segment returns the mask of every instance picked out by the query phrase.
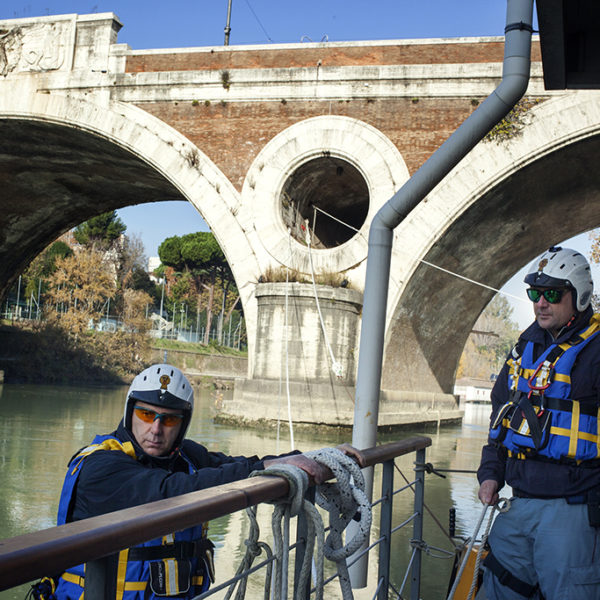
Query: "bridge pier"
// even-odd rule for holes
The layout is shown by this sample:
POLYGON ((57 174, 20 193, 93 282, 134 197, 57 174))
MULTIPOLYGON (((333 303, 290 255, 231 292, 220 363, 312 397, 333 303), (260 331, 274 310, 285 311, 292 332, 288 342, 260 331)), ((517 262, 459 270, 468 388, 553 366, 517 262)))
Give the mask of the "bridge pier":
MULTIPOLYGON (((275 426, 277 422, 290 420, 297 426, 353 427, 356 364, 362 299, 362 294, 356 290, 318 285, 315 290, 311 284, 294 283, 261 283, 256 290, 258 309, 254 367, 251 378, 236 379, 233 398, 225 401, 217 417, 218 421, 254 426, 275 426)), ((379 426, 385 429, 460 421, 462 414, 453 395, 436 392, 382 390, 379 426)))

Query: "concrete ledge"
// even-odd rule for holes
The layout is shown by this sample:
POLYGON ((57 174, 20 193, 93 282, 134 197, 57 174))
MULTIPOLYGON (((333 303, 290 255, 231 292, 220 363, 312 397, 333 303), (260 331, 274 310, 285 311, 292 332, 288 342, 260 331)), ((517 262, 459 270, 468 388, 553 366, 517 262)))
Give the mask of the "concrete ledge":
MULTIPOLYGON (((384 390, 381 397, 378 429, 384 431, 417 427, 426 428, 458 423, 462 420, 463 411, 459 410, 456 398, 452 394, 396 391, 384 390)), ((288 421, 286 385, 284 381, 261 379, 235 379, 233 399, 224 400, 215 418, 216 422, 255 427, 275 427, 278 421, 288 421)), ((293 426, 304 427, 352 428, 354 411, 354 387, 328 383, 289 382, 293 426)))
MULTIPOLYGON (((169 349, 167 352, 167 362, 179 368, 187 374, 196 376, 219 377, 229 378, 244 377, 247 372, 248 358, 241 356, 233 356, 213 354, 203 354, 196 352, 190 352, 182 350, 175 350, 169 349)), ((164 358, 164 349, 158 348, 152 348, 152 359, 156 362, 163 362, 164 358)))

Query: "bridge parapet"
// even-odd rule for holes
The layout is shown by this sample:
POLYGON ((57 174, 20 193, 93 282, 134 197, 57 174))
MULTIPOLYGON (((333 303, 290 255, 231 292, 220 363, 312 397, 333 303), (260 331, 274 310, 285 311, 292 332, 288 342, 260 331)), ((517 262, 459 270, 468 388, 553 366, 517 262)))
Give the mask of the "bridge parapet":
POLYGON ((107 71, 110 46, 116 43, 118 31, 123 26, 112 12, 86 15, 69 14, 9 20, 0 20, 0 75, 4 77, 24 73, 66 72, 79 70, 94 71, 107 71))

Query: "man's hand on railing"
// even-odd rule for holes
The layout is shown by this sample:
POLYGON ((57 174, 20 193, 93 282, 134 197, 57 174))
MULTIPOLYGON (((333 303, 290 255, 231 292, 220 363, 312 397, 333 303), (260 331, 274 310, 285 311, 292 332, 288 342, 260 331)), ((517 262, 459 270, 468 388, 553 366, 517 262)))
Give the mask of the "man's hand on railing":
POLYGON ((335 447, 348 456, 354 459, 357 464, 362 468, 366 467, 366 461, 360 450, 348 443, 343 443, 335 447))
POLYGON ((265 468, 278 464, 288 464, 296 466, 306 472, 310 480, 316 484, 320 484, 333 476, 332 472, 326 467, 307 457, 302 454, 297 454, 295 455, 265 460, 264 463, 265 468))

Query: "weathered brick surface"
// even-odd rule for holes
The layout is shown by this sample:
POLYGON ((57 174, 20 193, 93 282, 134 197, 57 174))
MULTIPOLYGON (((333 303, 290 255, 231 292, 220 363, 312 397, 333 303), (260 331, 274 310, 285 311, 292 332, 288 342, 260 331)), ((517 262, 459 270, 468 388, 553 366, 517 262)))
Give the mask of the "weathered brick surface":
MULTIPOLYGON (((248 68, 276 68, 311 67, 319 63, 324 67, 343 66, 425 64, 456 64, 502 62, 504 42, 496 41, 481 41, 477 42, 426 44, 428 43, 388 45, 358 46, 333 46, 281 49, 266 49, 219 51, 210 50, 157 54, 135 54, 127 57, 126 72, 144 72, 235 69, 248 68)), ((532 50, 532 60, 540 61, 539 42, 534 42, 532 50)))
MULTIPOLYGON (((282 131, 297 122, 315 116, 329 114, 349 116, 369 123, 389 137, 403 155, 411 174, 447 139, 474 109, 478 98, 380 98, 375 97, 324 101, 290 100, 277 102, 191 102, 181 101, 140 103, 140 107, 179 130, 211 158, 237 188, 241 189, 247 169, 265 144, 282 131)), ((411 42, 386 45, 324 45, 320 47, 229 50, 204 50, 158 54, 134 54, 127 57, 127 72, 140 72, 311 67, 321 61, 322 67, 412 64, 459 64, 501 62, 503 57, 503 41, 484 39, 479 41, 422 43, 411 42)), ((533 61, 540 60, 539 43, 534 41, 532 52, 533 61)))
POLYGON ((266 143, 283 130, 301 120, 324 114, 342 115, 362 120, 384 133, 397 147, 404 157, 410 173, 414 172, 469 115, 475 108, 469 99, 419 99, 417 103, 411 99, 356 99, 330 102, 306 101, 236 103, 212 103, 208 105, 187 103, 143 103, 141 107, 183 133, 206 154, 211 158, 237 188, 241 189, 245 175, 251 163, 266 143))

